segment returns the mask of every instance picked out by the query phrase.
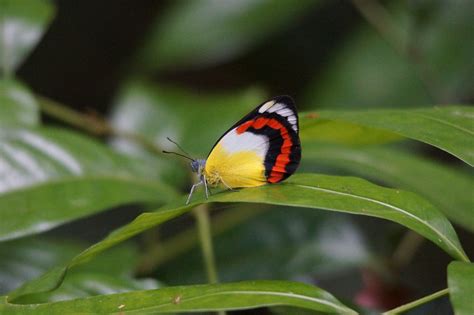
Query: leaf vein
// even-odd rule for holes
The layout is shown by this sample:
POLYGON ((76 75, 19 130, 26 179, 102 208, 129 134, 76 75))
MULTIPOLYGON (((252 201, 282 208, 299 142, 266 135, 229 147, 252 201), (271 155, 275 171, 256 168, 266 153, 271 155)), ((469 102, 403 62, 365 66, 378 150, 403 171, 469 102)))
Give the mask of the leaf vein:
POLYGON ((444 120, 433 117, 419 112, 415 112, 413 113, 419 116, 430 120, 435 121, 442 124, 450 126, 461 131, 463 131, 471 135, 474 135, 474 132, 470 130, 457 125, 446 121, 444 120))
POLYGON ((447 243, 456 251, 461 255, 465 261, 470 261, 463 252, 459 251, 457 247, 447 238, 441 232, 418 217, 398 207, 386 203, 378 200, 356 195, 327 189, 311 186, 296 184, 300 187, 314 190, 318 190, 335 194, 337 194, 367 201, 379 204, 383 206, 387 207, 405 214, 419 222, 424 225, 430 229, 447 243))

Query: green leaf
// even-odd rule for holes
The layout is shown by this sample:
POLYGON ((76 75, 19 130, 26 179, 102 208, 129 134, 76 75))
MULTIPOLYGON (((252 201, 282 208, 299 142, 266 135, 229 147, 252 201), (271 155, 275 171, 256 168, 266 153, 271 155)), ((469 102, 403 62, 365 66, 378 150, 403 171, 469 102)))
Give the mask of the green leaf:
POLYGON ((0 221, 0 239, 5 240, 45 231, 63 223, 95 213, 120 204, 145 201, 161 202, 171 200, 176 193, 169 187, 149 178, 153 172, 159 173, 159 170, 152 169, 131 159, 118 155, 98 143, 77 134, 57 129, 40 129, 36 130, 18 129, 2 129, 0 133, 0 169, 8 170, 0 179, 0 213, 2 217, 0 221))
MULTIPOLYGON (((317 114, 323 119, 327 119, 346 122, 380 130, 387 131, 432 145, 449 153, 457 157, 472 166, 474 165, 474 108, 467 106, 458 106, 453 105, 421 109, 403 110, 374 110, 352 111, 321 111, 317 114)), ((317 119, 313 119, 313 124, 317 124, 317 119)))
MULTIPOLYGON (((258 89, 249 89, 232 93, 218 94, 211 94, 195 93, 177 88, 155 85, 142 81, 133 81, 124 86, 116 100, 111 118, 112 125, 119 130, 138 132, 165 149, 176 151, 175 145, 166 140, 167 136, 178 142, 188 151, 206 156, 221 134, 256 106, 264 101, 264 94, 258 89)), ((134 153, 138 148, 124 145, 123 140, 115 144, 127 152, 134 153)))
POLYGON ((429 239, 442 248, 453 257, 460 260, 468 260, 450 223, 433 205, 415 194, 404 191, 385 188, 378 186, 359 178, 330 176, 311 174, 298 174, 291 177, 281 185, 266 185, 256 189, 244 189, 234 193, 220 194, 212 197, 209 201, 226 202, 252 202, 324 209, 378 217, 396 222, 409 228, 429 239))
POLYGON ((267 38, 270 34, 275 33, 294 21, 312 7, 316 5, 321 1, 303 0, 296 2, 289 0, 275 0, 227 2, 204 0, 191 0, 193 1, 177 2, 162 15, 153 26, 147 42, 140 53, 138 62, 148 69, 168 67, 178 67, 210 65, 223 62, 240 55, 267 38))
MULTIPOLYGON (((444 102, 457 102, 461 100, 471 99, 474 82, 474 63, 471 56, 474 55, 474 44, 471 30, 473 26, 474 2, 470 1, 463 1, 447 2, 441 1, 436 3, 428 1, 429 2, 414 4, 420 6, 421 15, 428 15, 422 10, 433 10, 425 21, 420 21, 413 25, 413 30, 412 45, 416 47, 424 63, 429 67, 427 74, 433 76, 428 78, 436 89, 434 93, 437 98, 444 102)), ((412 7, 407 9, 411 15, 415 12, 412 7)))
POLYGON ((7 312, 11 314, 32 311, 36 314, 95 313, 138 312, 142 314, 171 312, 232 310, 247 309, 277 305, 285 305, 339 314, 358 314, 335 299, 332 295, 321 289, 310 285, 295 282, 277 281, 249 281, 233 283, 169 287, 156 290, 140 291, 100 296, 53 303, 25 305, 17 304, 10 304, 5 301, 0 301, 0 312, 7 312))
MULTIPOLYGON (((18 287, 23 283, 39 276, 48 270, 57 265, 66 263, 87 246, 78 242, 37 238, 23 238, 21 239, 0 243, 0 282, 0 294, 4 294, 18 287)), ((76 275, 78 283, 85 279, 93 280, 96 274, 113 276, 119 281, 132 280, 132 274, 138 260, 137 255, 137 249, 128 243, 114 248, 103 255, 97 257, 87 264, 75 269, 70 275, 76 275)), ((58 296, 61 294, 55 291, 53 295, 58 296)), ((69 276, 66 281, 65 286, 70 281, 69 276)), ((103 283, 103 288, 108 287, 103 283)))
POLYGON ((25 304, 50 302, 73 299, 92 296, 141 290, 147 290, 156 289, 161 286, 155 279, 147 278, 135 279, 133 274, 137 258, 137 251, 132 247, 133 251, 130 251, 130 246, 126 247, 122 246, 102 257, 100 256, 94 258, 91 263, 82 266, 71 271, 59 288, 53 291, 41 294, 33 295, 21 300, 20 304, 25 304), (109 268, 104 268, 106 263, 109 268))
POLYGON ((395 187, 411 191, 421 195, 431 202, 451 220, 469 230, 474 232, 474 198, 472 194, 474 190, 474 181, 472 177, 457 169, 443 165, 404 151, 402 148, 360 147, 352 147, 323 144, 303 143, 304 153, 303 166, 309 166, 314 165, 331 167, 345 171, 350 174, 360 175, 395 187))
POLYGON ((0 294, 4 294, 18 287, 23 283, 39 276, 59 263, 65 263, 84 248, 74 243, 62 242, 54 242, 42 240, 25 238, 23 239, 0 243, 0 257, 3 257, 0 261, 0 294))
POLYGON ((130 277, 119 277, 116 275, 100 273, 88 272, 76 272, 66 278, 62 286, 56 290, 48 294, 44 295, 36 296, 34 300, 28 300, 28 303, 37 303, 52 302, 82 298, 93 296, 101 296, 114 293, 120 293, 141 290, 147 290, 156 289, 160 286, 156 280, 152 279, 134 279, 130 277))
POLYGON ((325 119, 320 119, 318 114, 313 113, 309 113, 300 115, 300 138, 304 145, 305 144, 313 142, 334 143, 340 144, 359 145, 380 144, 396 142, 404 139, 403 137, 391 132, 367 127, 342 121, 337 121, 325 119))
POLYGON ((471 39, 472 19, 474 12, 473 1, 456 1, 452 2, 438 1, 419 1, 413 2, 395 1, 388 3, 389 11, 396 32, 400 35, 399 50, 407 50, 402 54, 398 53, 379 32, 365 21, 350 36, 333 55, 322 73, 318 75, 308 86, 305 95, 305 103, 322 108, 410 107, 431 105, 433 101, 454 103, 471 98, 474 81, 474 64, 471 57, 474 53, 474 44, 471 39), (370 59, 366 56, 370 51, 370 59))
MULTIPOLYGON (((154 289, 158 287, 156 281, 149 279, 137 280, 133 278, 133 273, 137 260, 137 250, 130 243, 117 247, 103 255, 97 257, 90 263, 77 268, 68 275, 60 289, 47 294, 36 296, 32 299, 28 299, 28 303, 35 302, 53 301, 83 297, 94 295, 124 292, 135 290, 154 289)), ((0 294, 4 294, 16 288, 22 283, 40 275, 56 265, 65 263, 86 246, 77 242, 58 240, 25 238, 18 240, 1 243, 0 248, 0 294)))
POLYGON ((470 315, 474 314, 474 264, 461 262, 451 262, 448 267, 448 283, 451 303, 452 303, 456 315, 470 315))
POLYGON ((276 315, 324 315, 327 314, 319 311, 310 310, 306 309, 299 309, 294 307, 288 306, 272 306, 274 307, 270 307, 270 310, 271 314, 276 315))
POLYGON ((208 202, 240 202, 261 203, 331 210, 377 217, 393 221, 409 228, 417 232, 432 241, 456 259, 465 261, 469 260, 463 250, 455 232, 448 220, 435 208, 425 200, 412 193, 381 187, 357 178, 331 176, 311 174, 298 174, 293 176, 284 183, 215 194, 207 200, 201 199, 188 205, 184 204, 185 196, 153 213, 145 213, 139 216, 135 220, 112 233, 102 241, 92 246, 71 260, 68 265, 54 269, 35 280, 10 293, 10 301, 22 296, 55 289, 60 284, 68 269, 84 262, 110 247, 148 229, 180 215, 188 211, 195 206, 208 202))
POLYGON ((9 74, 13 73, 24 60, 25 58, 35 46, 45 31, 46 28, 52 19, 55 11, 53 6, 50 1, 44 0, 24 0, 20 1, 12 0, 2 0, 0 3, 0 10, 2 13, 0 16, 0 72, 9 74))
MULTIPOLYGON (((295 211, 286 207, 280 207, 276 209, 269 209, 255 217, 213 238, 213 244, 220 280, 224 282, 237 281, 244 279, 277 279, 294 280, 316 276, 325 277, 341 270, 359 265, 369 260, 370 253, 362 234, 358 227, 350 221, 348 215, 321 212, 317 212, 312 209, 302 209, 295 211)), ((184 284, 201 283, 207 280, 200 263, 202 254, 197 246, 188 252, 176 257, 157 269, 158 278, 169 284, 184 284), (181 270, 177 275, 176 270, 181 270)), ((228 211, 233 211, 238 214, 243 209, 239 207, 228 211)), ((214 225, 213 230, 220 228, 214 225)))
POLYGON ((3 128, 8 125, 14 125, 33 126, 39 124, 39 116, 38 105, 32 94, 24 85, 17 81, 11 80, 0 80, 0 124, 3 128))

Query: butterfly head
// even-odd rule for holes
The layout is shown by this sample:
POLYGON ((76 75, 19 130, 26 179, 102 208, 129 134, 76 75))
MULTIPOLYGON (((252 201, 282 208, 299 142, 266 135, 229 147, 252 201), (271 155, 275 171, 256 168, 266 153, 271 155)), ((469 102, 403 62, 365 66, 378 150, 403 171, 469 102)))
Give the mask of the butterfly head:
POLYGON ((192 171, 198 174, 199 177, 201 175, 203 170, 205 166, 206 160, 202 159, 197 159, 190 162, 190 163, 192 171))

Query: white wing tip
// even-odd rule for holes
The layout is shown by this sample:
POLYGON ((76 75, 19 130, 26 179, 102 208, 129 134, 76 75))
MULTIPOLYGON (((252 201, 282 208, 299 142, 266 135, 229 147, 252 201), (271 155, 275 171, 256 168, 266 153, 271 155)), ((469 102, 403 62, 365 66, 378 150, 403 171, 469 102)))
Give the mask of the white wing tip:
POLYGON ((264 113, 266 111, 276 103, 274 102, 276 101, 273 100, 269 101, 264 104, 260 107, 258 111, 260 112, 258 113, 264 113))

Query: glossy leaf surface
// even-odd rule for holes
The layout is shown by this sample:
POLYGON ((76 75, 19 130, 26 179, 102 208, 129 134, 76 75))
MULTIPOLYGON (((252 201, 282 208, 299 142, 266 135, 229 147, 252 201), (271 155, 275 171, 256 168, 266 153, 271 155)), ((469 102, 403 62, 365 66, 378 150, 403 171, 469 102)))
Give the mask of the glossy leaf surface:
POLYGON ((467 106, 458 106, 452 105, 421 109, 403 110, 374 110, 352 111, 323 111, 319 112, 320 118, 347 122, 398 134, 405 137, 427 143, 452 154, 470 165, 474 165, 474 108, 467 106))
POLYGON ((0 168, 3 172, 0 182, 0 211, 2 218, 0 222, 0 239, 9 239, 48 230, 60 224, 101 211, 113 206, 130 202, 151 201, 161 202, 171 200, 175 194, 172 189, 156 181, 152 170, 158 174, 160 170, 152 169, 143 164, 117 154, 98 143, 77 134, 56 129, 40 129, 36 130, 20 129, 2 129, 0 133, 0 168))
POLYGON ((329 143, 361 146, 366 145, 391 143, 403 140, 405 139, 401 136, 389 131, 371 128, 345 121, 338 121, 327 119, 322 119, 318 113, 300 113, 300 138, 304 145, 315 142, 318 143, 329 143))
POLYGON ((324 290, 302 283, 279 281, 250 281, 224 284, 171 287, 155 290, 137 291, 126 293, 100 296, 53 303, 32 305, 10 304, 0 302, 0 311, 9 312, 9 314, 15 314, 27 311, 32 311, 36 314, 93 313, 110 313, 121 312, 146 314, 153 313, 198 311, 233 310, 253 308, 276 305, 286 305, 328 312, 338 314, 358 314, 345 306, 324 290))
MULTIPOLYGON (((293 176, 283 184, 275 185, 267 185, 255 188, 244 189, 233 192, 224 192, 213 195, 207 202, 240 202, 262 203, 300 207, 307 207, 345 212, 382 218, 399 223, 417 232, 430 240, 443 249, 455 259, 468 261, 455 232, 448 220, 434 207, 425 200, 412 193, 381 187, 358 178, 330 176, 310 174, 300 174, 293 176)), ((11 293, 10 298, 14 299, 22 296, 46 291, 54 289, 59 285, 68 269, 84 262, 101 252, 139 233, 180 215, 188 211, 195 206, 206 202, 203 198, 188 205, 184 205, 185 198, 167 205, 155 213, 145 213, 139 216, 135 220, 112 233, 102 241, 92 246, 74 258, 64 267, 59 266, 37 279, 26 284, 17 290, 11 293)))
MULTIPOLYGON (((69 274, 61 288, 50 293, 36 297, 34 301, 39 302, 69 299, 101 294, 107 294, 138 290, 158 288, 158 283, 150 279, 137 280, 133 278, 132 272, 137 262, 138 257, 136 248, 130 244, 125 244, 112 249, 103 255, 94 258, 91 262, 76 269, 69 274)), ((0 293, 4 294, 16 288, 24 282, 39 276, 56 265, 65 263, 87 246, 77 242, 60 240, 28 238, 23 239, 0 243, 0 293)))
POLYGON ((304 156, 303 165, 308 167, 317 166, 325 166, 344 171, 349 174, 353 174, 366 177, 393 187, 409 190, 423 196, 431 202, 451 220, 467 229, 474 231, 474 197, 472 193, 474 189, 474 179, 460 169, 446 166, 408 152, 402 148, 378 147, 354 147, 323 144, 304 144, 304 156))

